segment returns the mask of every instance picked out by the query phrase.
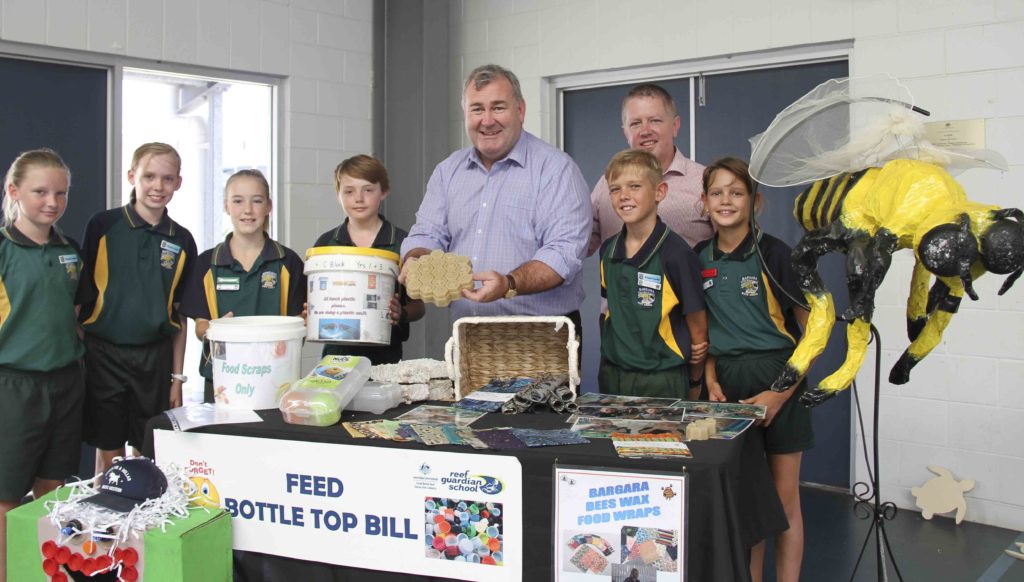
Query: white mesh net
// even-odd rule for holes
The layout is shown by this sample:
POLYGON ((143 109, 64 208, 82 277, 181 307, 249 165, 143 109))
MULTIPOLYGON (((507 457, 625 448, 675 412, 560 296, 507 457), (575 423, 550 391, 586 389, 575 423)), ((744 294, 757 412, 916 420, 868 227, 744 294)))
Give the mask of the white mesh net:
POLYGON ((913 96, 902 83, 888 75, 874 75, 869 77, 832 79, 823 83, 781 111, 766 130, 750 139, 752 149, 750 165, 751 174, 758 182, 770 186, 783 187, 808 183, 843 173, 881 166, 893 159, 915 159, 939 164, 951 172, 977 167, 1007 170, 1006 160, 994 151, 936 147, 925 136, 925 114, 914 108, 913 96))

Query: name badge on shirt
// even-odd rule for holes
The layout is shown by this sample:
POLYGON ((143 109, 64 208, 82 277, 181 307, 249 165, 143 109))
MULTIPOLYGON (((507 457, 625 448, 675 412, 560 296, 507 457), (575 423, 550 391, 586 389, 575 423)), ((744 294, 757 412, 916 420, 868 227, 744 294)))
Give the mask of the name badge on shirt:
POLYGON ((166 240, 162 240, 160 246, 161 249, 164 250, 169 251, 175 254, 179 254, 181 247, 177 245, 166 240))
POLYGON ((78 280, 78 267, 79 257, 75 254, 69 254, 67 255, 59 255, 59 262, 65 267, 67 275, 70 280, 78 280))
POLYGON ((240 288, 240 277, 217 277, 216 282, 216 291, 238 291, 240 288))
POLYGON ((658 290, 662 289, 662 276, 640 272, 638 274, 638 286, 658 290))
POLYGON ((717 275, 717 268, 702 269, 702 277, 705 279, 702 286, 705 291, 709 290, 713 287, 715 282, 714 279, 717 275))

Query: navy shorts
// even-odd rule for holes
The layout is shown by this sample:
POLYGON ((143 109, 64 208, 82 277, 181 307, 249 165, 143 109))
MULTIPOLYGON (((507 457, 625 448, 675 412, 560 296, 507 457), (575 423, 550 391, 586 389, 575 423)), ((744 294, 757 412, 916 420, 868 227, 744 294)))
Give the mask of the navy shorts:
POLYGON ((140 346, 129 346, 112 344, 86 333, 85 343, 86 387, 85 422, 85 441, 101 450, 120 450, 126 442, 140 450, 144 442, 146 422, 152 417, 160 414, 169 408, 170 389, 173 360, 173 339, 169 337, 154 343, 140 346))

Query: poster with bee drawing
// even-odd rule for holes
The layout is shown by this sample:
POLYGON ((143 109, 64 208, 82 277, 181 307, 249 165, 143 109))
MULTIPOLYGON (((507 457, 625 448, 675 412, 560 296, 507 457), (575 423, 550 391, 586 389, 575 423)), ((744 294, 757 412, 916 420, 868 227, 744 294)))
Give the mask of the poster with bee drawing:
POLYGON ((664 582, 685 580, 686 562, 687 478, 686 472, 620 471, 557 464, 554 469, 553 522, 555 580, 569 582, 664 582))

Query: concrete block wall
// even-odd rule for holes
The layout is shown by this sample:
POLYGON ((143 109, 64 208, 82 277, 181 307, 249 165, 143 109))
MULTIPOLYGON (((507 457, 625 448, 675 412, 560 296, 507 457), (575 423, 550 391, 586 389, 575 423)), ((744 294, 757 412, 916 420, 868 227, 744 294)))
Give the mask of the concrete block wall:
MULTIPOLYGON (((539 100, 544 79, 565 74, 602 71, 834 41, 854 39, 849 62, 853 76, 887 71, 906 80, 918 103, 934 112, 933 120, 985 118, 988 147, 999 150, 1012 165, 1008 173, 971 170, 958 177, 974 200, 1021 207, 1021 186, 1024 182, 1024 6, 1020 0, 794 0, 650 0, 623 2, 616 0, 462 0, 451 8, 452 92, 458 96, 465 73, 481 63, 498 62, 520 75, 527 104, 526 128, 540 136, 545 105, 539 100)), ((1024 346, 1024 288, 1015 288, 1002 298, 995 296, 1002 279, 988 275, 977 282, 979 302, 966 301, 936 351, 915 369, 909 385, 882 387, 881 470, 885 497, 903 507, 915 507, 908 489, 931 477, 924 466, 933 463, 948 467, 960 478, 975 478, 979 484, 968 495, 970 520, 1024 530, 1024 346)), ((904 313, 912 263, 910 251, 900 252, 879 295, 875 320, 883 336, 883 378, 906 344, 904 313)), ((451 147, 466 145, 458 102, 452 102, 451 147)), ((855 481, 868 480, 858 445, 855 481)), ((869 386, 874 367, 869 364, 860 373, 861 386, 869 386)), ((871 395, 862 387, 864 404, 871 405, 871 395)))
MULTIPOLYGON (((339 223, 343 216, 333 192, 332 170, 341 159, 372 150, 371 113, 373 0, 2 0, 0 16, 0 40, 24 43, 25 53, 31 55, 32 45, 86 51, 80 54, 83 62, 89 62, 89 53, 122 55, 161 63, 161 68, 181 64, 283 77, 280 94, 284 108, 280 137, 284 152, 278 168, 282 176, 282 191, 276 194, 286 244, 301 253, 313 243, 318 234, 339 223)), ((311 346, 302 368, 311 368, 320 346, 311 346)))

